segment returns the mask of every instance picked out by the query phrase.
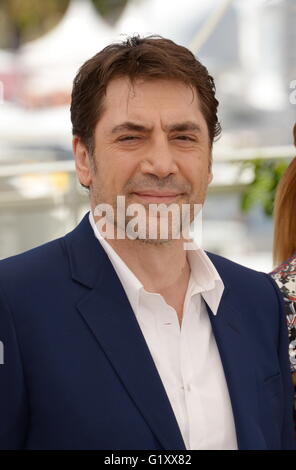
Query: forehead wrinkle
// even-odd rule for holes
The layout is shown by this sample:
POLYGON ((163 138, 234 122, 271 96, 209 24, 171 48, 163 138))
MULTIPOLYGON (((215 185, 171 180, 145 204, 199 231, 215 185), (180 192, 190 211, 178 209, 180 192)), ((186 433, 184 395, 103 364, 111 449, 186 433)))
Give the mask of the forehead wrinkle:
MULTIPOLYGON (((152 132, 157 126, 157 124, 147 123, 143 122, 140 115, 136 116, 138 114, 136 108, 136 115, 130 117, 128 114, 130 110, 130 101, 137 97, 137 85, 140 84, 145 83, 145 80, 138 80, 133 81, 126 79, 126 89, 127 93, 124 99, 126 102, 124 104, 127 120, 121 123, 120 123, 111 130, 111 134, 119 131, 132 130, 142 132, 152 132)), ((190 131, 201 133, 203 126, 199 125, 195 120, 188 116, 189 117, 184 116, 184 120, 180 119, 180 121, 169 124, 163 123, 163 119, 160 115, 160 127, 166 132, 175 131, 179 132, 190 131)), ((196 98, 197 102, 197 111, 201 112, 199 108, 198 96, 193 87, 187 84, 181 83, 188 89, 191 91, 191 105, 196 98)))
POLYGON ((173 83, 177 83, 180 87, 180 85, 191 91, 191 100, 190 104, 192 104, 196 98, 198 110, 199 108, 198 95, 194 87, 190 84, 188 84, 178 80, 173 80, 162 78, 158 78, 147 80, 143 78, 139 77, 132 80, 128 77, 126 82, 128 89, 128 93, 126 105, 126 111, 127 115, 128 113, 129 100, 134 98, 137 96, 136 89, 137 86, 148 83, 166 82, 173 83))
POLYGON ((129 79, 127 83, 128 87, 128 93, 126 103, 126 113, 128 116, 128 110, 129 102, 131 98, 135 98, 136 94, 135 87, 135 83, 129 79))

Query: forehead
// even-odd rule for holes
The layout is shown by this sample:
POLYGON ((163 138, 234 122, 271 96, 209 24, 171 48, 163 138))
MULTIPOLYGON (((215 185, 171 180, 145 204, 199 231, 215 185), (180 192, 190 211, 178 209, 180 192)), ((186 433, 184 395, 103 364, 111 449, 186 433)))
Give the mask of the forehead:
POLYGON ((116 120, 129 119, 152 120, 159 119, 163 120, 180 119, 186 120, 195 118, 202 122, 203 118, 200 108, 200 101, 195 88, 175 80, 156 79, 152 80, 137 79, 133 83, 126 77, 113 79, 108 85, 103 105, 104 112, 101 119, 98 124, 101 122, 113 124, 116 120))

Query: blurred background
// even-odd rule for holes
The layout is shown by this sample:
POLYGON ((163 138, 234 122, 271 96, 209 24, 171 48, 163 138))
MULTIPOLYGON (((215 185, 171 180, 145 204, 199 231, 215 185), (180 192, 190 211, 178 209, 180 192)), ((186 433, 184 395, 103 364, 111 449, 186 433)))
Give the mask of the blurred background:
POLYGON ((214 178, 203 213, 203 248, 227 257, 252 268, 268 272, 272 269, 273 203, 277 183, 295 152, 292 142, 292 129, 296 116, 296 0, 162 0, 0 0, 0 259, 16 254, 60 236, 75 227, 89 207, 87 193, 79 184, 76 178, 71 148, 70 98, 73 78, 82 63, 108 44, 129 34, 161 34, 189 48, 208 68, 215 80, 220 107, 219 115, 223 131, 222 136, 214 146, 214 178))

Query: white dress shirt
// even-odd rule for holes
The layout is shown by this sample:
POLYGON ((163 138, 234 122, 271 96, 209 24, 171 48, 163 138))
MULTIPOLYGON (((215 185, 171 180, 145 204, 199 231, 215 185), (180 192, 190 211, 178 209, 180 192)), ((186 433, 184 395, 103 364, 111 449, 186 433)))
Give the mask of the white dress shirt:
POLYGON ((237 449, 237 440, 230 398, 222 364, 205 304, 205 300, 216 316, 224 288, 223 282, 206 253, 201 249, 187 251, 191 272, 184 303, 181 328, 175 308, 168 305, 161 294, 147 292, 140 281, 128 267, 98 230, 91 211, 89 219, 96 236, 109 258, 122 284, 140 327, 157 369, 179 426, 187 450, 216 449, 237 449))

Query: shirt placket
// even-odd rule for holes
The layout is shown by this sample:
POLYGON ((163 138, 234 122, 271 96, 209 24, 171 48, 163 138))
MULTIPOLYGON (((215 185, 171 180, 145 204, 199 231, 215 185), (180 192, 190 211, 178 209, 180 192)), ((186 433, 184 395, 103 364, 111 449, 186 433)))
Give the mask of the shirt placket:
POLYGON ((184 399, 188 420, 189 449, 197 449, 206 435, 206 428, 207 424, 203 407, 203 403, 195 380, 198 373, 199 364, 198 359, 198 337, 203 333, 198 327, 198 323, 200 312, 200 305, 201 299, 200 294, 190 298, 188 305, 184 312, 183 320, 180 339, 180 357, 181 373, 184 385, 184 399), (193 357, 191 351, 197 351, 193 357))

